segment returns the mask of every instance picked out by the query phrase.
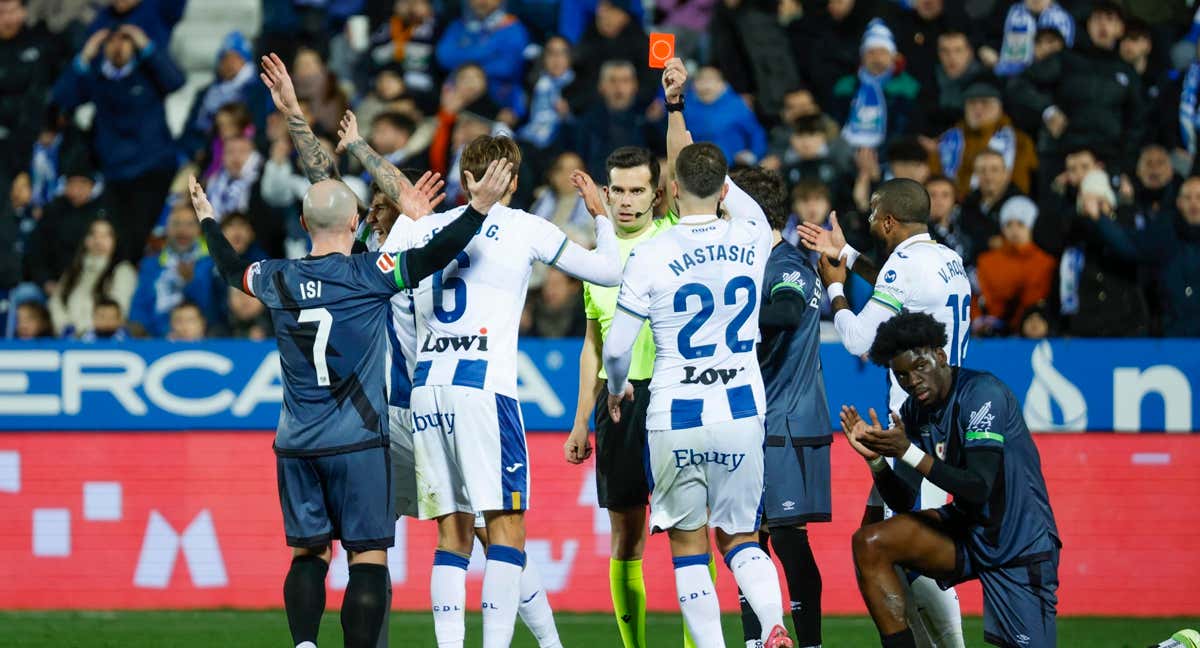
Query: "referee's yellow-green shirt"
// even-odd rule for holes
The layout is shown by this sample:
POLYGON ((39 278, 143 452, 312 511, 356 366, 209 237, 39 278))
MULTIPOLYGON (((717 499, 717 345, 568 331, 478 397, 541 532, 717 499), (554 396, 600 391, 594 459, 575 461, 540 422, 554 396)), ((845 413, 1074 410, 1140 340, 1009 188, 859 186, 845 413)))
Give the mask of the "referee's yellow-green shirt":
MULTIPOLYGON (((610 329, 615 313, 620 288, 598 286, 584 281, 583 286, 584 307, 587 319, 598 320, 602 345, 610 329)), ((633 380, 642 380, 651 378, 655 356, 655 347, 649 323, 645 322, 634 344, 628 379, 633 380)), ((617 238, 622 266, 626 262, 632 250, 639 244, 656 236, 670 228, 677 222, 678 218, 674 213, 670 213, 665 217, 654 220, 639 237, 625 239, 617 238)), ((602 365, 598 374, 601 379, 608 378, 602 365)))

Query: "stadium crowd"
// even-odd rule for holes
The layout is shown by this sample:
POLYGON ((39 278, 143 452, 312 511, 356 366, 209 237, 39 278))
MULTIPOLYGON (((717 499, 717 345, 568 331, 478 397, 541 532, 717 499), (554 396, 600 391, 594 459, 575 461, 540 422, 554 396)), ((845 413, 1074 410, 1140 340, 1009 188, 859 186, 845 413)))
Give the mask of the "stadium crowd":
MULTIPOLYGON (((310 243, 297 218, 307 184, 286 129, 259 77, 258 54, 274 50, 290 65, 308 122, 331 153, 343 110, 353 106, 370 144, 397 167, 440 172, 446 180, 447 206, 464 203, 458 159, 465 145, 480 134, 513 134, 525 153, 515 203, 564 228, 579 244, 592 245, 591 218, 569 179, 577 168, 603 178, 605 157, 618 146, 645 146, 665 156, 666 114, 656 71, 648 68, 648 32, 669 32, 694 73, 684 112, 695 141, 714 141, 736 165, 759 165, 782 173, 791 195, 791 224, 839 222, 856 249, 874 249, 867 226, 871 189, 894 176, 922 181, 931 195, 933 236, 962 255, 974 286, 973 331, 976 336, 1196 336, 1200 330, 1200 179, 1193 175, 1200 121, 1200 16, 1183 0, 964 0, 444 0, 264 0, 257 39, 234 31, 223 39, 214 64, 214 81, 197 92, 180 133, 169 128, 165 100, 186 82, 169 53, 171 35, 188 5, 184 0, 0 0, 0 290, 10 337, 123 338, 270 337, 265 306, 219 280, 185 190, 188 174, 201 177, 226 237, 246 260, 304 256, 310 243), (89 128, 81 128, 75 111, 87 103, 95 107, 89 128)), ((583 336, 585 323, 580 284, 556 270, 535 274, 520 333, 540 337, 583 336)), ((366 206, 370 179, 350 156, 340 156, 340 171, 366 206)), ((846 286, 856 307, 870 297, 866 282, 846 286)))

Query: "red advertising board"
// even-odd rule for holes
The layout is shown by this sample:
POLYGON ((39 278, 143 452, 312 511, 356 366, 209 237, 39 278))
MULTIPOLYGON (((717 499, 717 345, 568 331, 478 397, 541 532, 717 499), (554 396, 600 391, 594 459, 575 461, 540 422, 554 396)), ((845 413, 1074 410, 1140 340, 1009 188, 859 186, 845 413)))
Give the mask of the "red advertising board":
MULTIPOLYGON (((283 541, 269 432, 7 433, 0 436, 0 521, 0 609, 281 608, 281 586, 290 558, 283 541)), ((1188 521, 1200 506, 1200 441, 1196 435, 1047 434, 1036 437, 1064 545, 1061 569, 1060 614, 1200 615, 1194 584, 1200 580, 1200 555, 1188 521)), ((530 434, 533 485, 527 553, 539 566, 553 605, 560 610, 601 611, 609 609, 606 514, 595 508, 591 466, 573 467, 562 461, 563 434, 530 434)), ((840 441, 833 451, 834 522, 812 527, 810 534, 824 578, 824 611, 835 614, 864 612, 853 578, 849 538, 859 519, 869 484, 868 471, 840 441)), ((391 558, 396 608, 425 609, 435 534, 430 522, 401 520, 391 558)), ((651 538, 646 558, 648 605, 653 610, 674 610, 673 579, 666 576, 671 568, 665 538, 651 538)), ((330 578, 330 605, 337 606, 345 583, 344 555, 338 550, 330 578)), ((729 572, 722 567, 719 591, 725 609, 736 609, 736 594, 729 572)), ((982 607, 977 584, 960 588, 964 611, 977 614, 982 607)), ((482 562, 472 562, 468 600, 479 600, 482 562)))

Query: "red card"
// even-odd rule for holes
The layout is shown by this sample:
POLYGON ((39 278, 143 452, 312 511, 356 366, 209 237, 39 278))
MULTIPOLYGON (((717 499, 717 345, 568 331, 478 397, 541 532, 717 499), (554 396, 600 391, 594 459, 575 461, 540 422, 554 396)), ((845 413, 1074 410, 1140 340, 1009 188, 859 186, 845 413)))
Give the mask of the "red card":
POLYGON ((665 68, 668 61, 674 57, 675 43, 675 38, 674 34, 668 33, 651 33, 649 36, 649 67, 660 69, 665 68))

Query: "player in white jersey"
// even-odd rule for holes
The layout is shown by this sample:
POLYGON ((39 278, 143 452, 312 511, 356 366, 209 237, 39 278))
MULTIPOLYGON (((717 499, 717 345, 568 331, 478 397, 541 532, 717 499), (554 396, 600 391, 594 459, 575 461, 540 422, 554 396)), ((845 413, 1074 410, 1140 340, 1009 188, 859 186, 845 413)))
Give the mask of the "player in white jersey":
MULTIPOLYGON (((806 223, 799 228, 803 244, 822 253, 819 270, 834 312, 834 323, 848 352, 860 357, 869 350, 879 325, 903 311, 928 313, 945 326, 948 339, 945 351, 951 365, 961 365, 969 340, 971 287, 958 253, 932 240, 928 232, 929 196, 922 184, 906 179, 893 179, 882 184, 871 197, 870 232, 885 243, 890 254, 881 269, 846 243, 834 214, 831 231, 806 223), (875 285, 869 303, 857 315, 850 310, 843 286, 849 269, 875 285), (839 259, 843 262, 835 266, 831 261, 839 259)), ((921 645, 933 648, 962 648, 961 614, 956 592, 952 588, 944 591, 930 578, 913 576, 910 583, 910 624, 921 645)), ((914 508, 935 508, 948 502, 946 492, 901 464, 896 471, 908 479, 920 493, 914 508)), ((864 521, 877 521, 890 514, 873 488, 864 521)), ((896 414, 907 396, 889 372, 889 409, 896 414)))
MULTIPOLYGON (((698 648, 724 647, 718 600, 708 568, 708 526, 716 529, 717 546, 764 629, 765 647, 793 646, 783 625, 781 593, 775 566, 758 545, 759 507, 763 489, 764 389, 754 349, 758 336, 759 294, 772 241, 770 228, 759 205, 726 177, 727 161, 716 145, 703 143, 676 148, 685 131, 680 102, 672 102, 668 138, 676 179, 669 185, 680 221, 674 228, 637 246, 626 261, 616 314, 602 352, 608 379, 610 416, 620 421, 622 399, 634 394, 627 380, 633 345, 647 319, 657 347, 647 417, 648 480, 651 488, 651 530, 669 533, 681 612, 698 648), (728 221, 716 215, 723 202, 728 221)), ((675 96, 687 77, 681 62, 673 58, 663 79, 668 98, 675 96)))
MULTIPOLYGON (((529 505, 529 463, 516 388, 517 336, 532 264, 540 260, 582 279, 604 285, 617 285, 620 276, 615 235, 607 216, 596 215, 597 250, 588 251, 569 241, 563 232, 545 220, 523 211, 496 205, 478 234, 481 245, 469 247, 448 267, 420 285, 415 293, 416 311, 423 324, 414 374, 412 403, 420 517, 439 521, 439 544, 431 587, 439 645, 462 645, 462 634, 455 636, 449 626, 460 627, 465 600, 465 560, 472 546, 474 513, 484 513, 489 539, 483 589, 484 647, 509 645, 520 598, 518 584, 525 561, 523 512, 529 505)), ((495 160, 520 161, 520 151, 510 138, 483 136, 469 144, 461 156, 465 187, 495 160)), ((403 249, 421 244, 458 215, 458 209, 424 218, 404 228, 394 227, 385 244, 403 249)))

